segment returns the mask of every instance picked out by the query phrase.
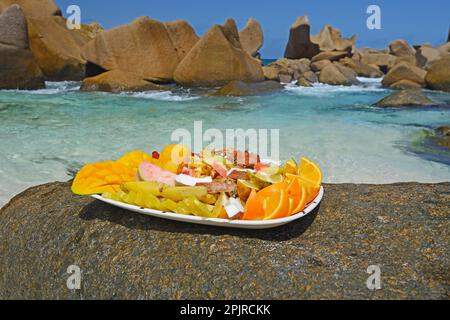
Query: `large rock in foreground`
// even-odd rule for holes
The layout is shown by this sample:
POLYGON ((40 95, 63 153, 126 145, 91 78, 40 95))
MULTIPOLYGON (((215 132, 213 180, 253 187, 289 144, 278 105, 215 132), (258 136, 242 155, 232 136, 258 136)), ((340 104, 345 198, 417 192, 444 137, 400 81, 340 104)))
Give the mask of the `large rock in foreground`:
POLYGON ((430 99, 423 94, 420 89, 409 89, 405 90, 402 90, 394 93, 386 97, 374 104, 375 106, 380 107, 416 107, 431 106, 438 105, 434 101, 430 99))
POLYGON ((53 0, 38 0, 40 1, 34 0, 0 0, 0 12, 1 12, 10 6, 14 4, 18 4, 22 9, 26 17, 41 17, 58 16, 62 15, 61 11, 58 7, 53 0))
POLYGON ((260 24, 257 20, 250 18, 246 25, 239 33, 240 41, 244 50, 252 56, 256 57, 260 56, 259 51, 263 45, 264 41, 264 37, 262 28, 260 24))
POLYGON ((192 87, 211 87, 224 85, 234 80, 238 80, 246 82, 258 82, 264 80, 264 74, 260 62, 256 59, 250 56, 243 48, 239 40, 239 34, 234 20, 230 19, 223 26, 215 25, 202 37, 181 62, 176 69, 174 76, 175 81, 181 85, 192 87))
POLYGON ((450 92, 450 57, 448 58, 442 59, 434 63, 427 74, 425 80, 428 88, 435 90, 440 90, 450 92))
POLYGON ((22 10, 19 6, 13 5, 0 14, 0 89, 39 89, 45 87, 44 78, 42 73, 32 53, 29 48, 27 28, 27 23, 22 10))
POLYGON ((90 63, 109 71, 114 70, 118 70, 135 73, 145 79, 153 81, 162 82, 171 81, 176 67, 179 62, 179 58, 165 25, 161 22, 144 17, 140 17, 131 23, 117 27, 101 33, 94 39, 84 46, 82 53, 83 58, 90 63))
POLYGON ((30 189, 18 196, 0 210, 0 299, 192 299, 448 299, 448 269, 450 253, 449 190, 450 184, 423 185, 414 183, 377 186, 363 185, 325 185, 326 196, 315 221, 314 215, 279 229, 259 231, 229 230, 174 222, 152 218, 121 210, 86 197, 78 197, 71 194, 69 183, 54 183, 30 189), (378 264, 381 269, 382 290, 372 292, 367 289, 367 267, 378 264), (81 291, 67 290, 67 267, 74 264, 82 268, 81 291))

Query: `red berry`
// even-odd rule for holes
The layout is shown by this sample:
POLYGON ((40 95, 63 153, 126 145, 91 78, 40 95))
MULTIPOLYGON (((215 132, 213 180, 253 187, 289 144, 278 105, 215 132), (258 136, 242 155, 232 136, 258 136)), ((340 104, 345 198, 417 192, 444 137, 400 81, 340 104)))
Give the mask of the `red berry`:
POLYGON ((157 151, 155 151, 152 153, 152 157, 155 159, 159 159, 160 155, 157 151))

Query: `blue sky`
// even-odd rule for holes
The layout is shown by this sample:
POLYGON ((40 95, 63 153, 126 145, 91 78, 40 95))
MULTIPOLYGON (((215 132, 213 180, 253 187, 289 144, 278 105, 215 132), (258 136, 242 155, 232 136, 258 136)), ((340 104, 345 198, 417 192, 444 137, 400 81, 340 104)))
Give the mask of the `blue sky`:
POLYGON ((446 41, 450 22, 450 0, 429 0, 425 1, 401 0, 344 0, 340 1, 332 0, 174 0, 129 0, 125 1, 117 0, 55 0, 64 12, 69 5, 73 4, 80 5, 82 12, 82 22, 88 22, 99 21, 106 29, 129 22, 139 16, 145 15, 163 21, 182 19, 188 20, 200 36, 213 24, 222 23, 229 17, 233 17, 240 28, 244 26, 250 16, 260 21, 264 30, 265 38, 265 44, 262 50, 263 58, 276 58, 282 56, 284 51, 289 32, 289 27, 295 20, 297 16, 306 15, 310 17, 313 33, 317 33, 326 24, 330 24, 342 30, 344 36, 358 35, 358 46, 381 47, 386 47, 391 40, 403 38, 412 44, 427 42, 437 45, 446 41), (382 13, 382 30, 368 30, 366 26, 367 15, 366 11, 370 4, 380 5, 382 13))

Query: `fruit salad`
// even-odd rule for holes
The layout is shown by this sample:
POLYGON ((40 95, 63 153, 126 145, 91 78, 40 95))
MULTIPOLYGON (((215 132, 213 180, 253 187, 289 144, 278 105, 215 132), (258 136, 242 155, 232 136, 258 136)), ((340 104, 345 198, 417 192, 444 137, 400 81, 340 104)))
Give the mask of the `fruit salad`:
POLYGON ((80 169, 73 182, 72 191, 78 195, 89 195, 100 194, 105 198, 145 208, 167 212, 211 218, 234 220, 270 220, 288 217, 302 212, 318 195, 322 185, 322 174, 318 165, 306 158, 302 158, 298 164, 295 160, 290 160, 280 165, 262 161, 259 156, 246 151, 228 150, 204 150, 199 153, 192 153, 185 145, 169 145, 160 153, 155 151, 151 155, 141 151, 130 152, 118 160, 89 164, 80 169))

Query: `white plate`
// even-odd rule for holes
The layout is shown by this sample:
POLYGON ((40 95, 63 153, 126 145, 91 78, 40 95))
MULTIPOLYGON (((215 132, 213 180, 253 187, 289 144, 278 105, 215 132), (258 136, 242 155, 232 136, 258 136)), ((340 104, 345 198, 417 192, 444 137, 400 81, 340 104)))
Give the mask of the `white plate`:
POLYGON ((220 227, 246 229, 269 229, 285 225, 302 218, 314 211, 323 199, 324 193, 324 188, 322 187, 319 194, 311 204, 302 212, 298 214, 285 218, 272 220, 258 221, 229 220, 221 219, 204 218, 195 216, 184 215, 175 213, 165 212, 150 209, 146 209, 136 206, 127 204, 104 198, 99 195, 94 195, 93 198, 117 207, 145 215, 182 222, 220 227))

